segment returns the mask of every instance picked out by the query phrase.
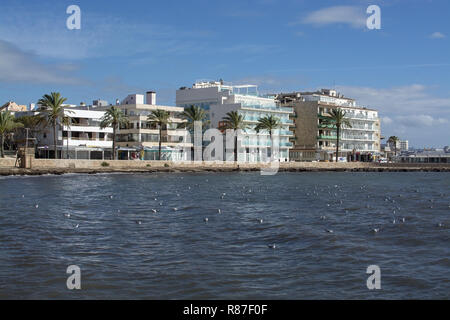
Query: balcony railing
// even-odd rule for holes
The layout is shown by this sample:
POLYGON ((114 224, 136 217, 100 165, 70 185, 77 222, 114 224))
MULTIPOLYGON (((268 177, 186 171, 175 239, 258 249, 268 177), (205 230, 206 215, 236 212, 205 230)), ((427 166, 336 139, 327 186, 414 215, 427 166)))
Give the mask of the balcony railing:
POLYGON ((276 111, 283 112, 294 113, 293 108, 282 107, 270 106, 252 105, 243 105, 240 107, 247 109, 267 110, 272 111, 276 111))
POLYGON ((337 136, 336 136, 320 135, 316 137, 318 138, 316 139, 329 140, 337 140, 337 136))
POLYGON ((319 124, 318 127, 321 128, 332 129, 336 130, 336 126, 335 125, 331 125, 319 124))

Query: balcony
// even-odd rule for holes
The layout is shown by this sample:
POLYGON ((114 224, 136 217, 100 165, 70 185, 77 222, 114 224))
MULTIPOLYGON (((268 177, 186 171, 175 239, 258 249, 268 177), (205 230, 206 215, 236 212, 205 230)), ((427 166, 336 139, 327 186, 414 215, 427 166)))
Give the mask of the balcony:
POLYGON ((377 140, 373 138, 375 137, 371 137, 353 136, 342 136, 341 140, 359 141, 375 141, 377 140))
POLYGON ((317 136, 317 139, 322 140, 337 140, 337 136, 330 136, 324 135, 321 135, 317 136))
POLYGON ((319 123, 318 128, 328 129, 332 129, 336 130, 336 126, 334 125, 330 125, 320 124, 319 123))
POLYGON ((281 112, 288 113, 294 113, 293 108, 280 107, 270 106, 252 105, 242 105, 241 108, 244 109, 253 109, 267 111, 281 112))

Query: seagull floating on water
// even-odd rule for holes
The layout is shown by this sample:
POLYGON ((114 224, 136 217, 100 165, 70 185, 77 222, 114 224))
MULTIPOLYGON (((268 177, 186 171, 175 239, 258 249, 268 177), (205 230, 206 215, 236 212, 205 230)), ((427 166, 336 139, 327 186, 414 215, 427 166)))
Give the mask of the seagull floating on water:
POLYGON ((218 214, 221 214, 221 209, 218 209, 218 214))
POLYGON ((79 224, 78 223, 75 227, 76 229, 79 228, 79 224))
POLYGON ((39 206, 37 203, 35 206, 36 209, 40 207, 39 206))
POLYGON ((204 221, 205 222, 207 223, 209 220, 208 218, 205 218, 204 221))
POLYGON ((377 233, 381 230, 378 228, 374 228, 373 231, 375 233, 377 233))
POLYGON ((272 249, 276 249, 276 245, 275 244, 271 244, 267 246, 272 249))
POLYGON ((141 225, 143 223, 140 221, 136 221, 136 224, 141 225))
POLYGON ((173 208, 173 211, 178 211, 178 208, 173 208))
POLYGON ((264 219, 261 219, 259 221, 261 225, 264 221, 262 220, 264 219))
POLYGON ((156 209, 152 209, 153 214, 154 213, 157 213, 157 210, 156 209))
POLYGON ((324 230, 328 233, 334 233, 334 231, 330 229, 329 229, 324 230))

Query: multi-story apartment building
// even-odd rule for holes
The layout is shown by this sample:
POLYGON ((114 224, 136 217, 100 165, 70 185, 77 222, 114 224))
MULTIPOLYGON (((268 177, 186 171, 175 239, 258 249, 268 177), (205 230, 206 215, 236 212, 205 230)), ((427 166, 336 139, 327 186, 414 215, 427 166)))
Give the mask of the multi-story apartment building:
POLYGON ((185 108, 169 106, 156 105, 156 92, 147 92, 146 97, 146 105, 144 102, 144 95, 140 94, 133 94, 126 97, 117 107, 121 109, 128 118, 129 124, 118 131, 117 145, 127 152, 133 150, 143 153, 140 157, 146 160, 157 160, 159 148, 159 128, 155 125, 148 123, 148 116, 155 110, 164 110, 170 113, 170 123, 163 128, 161 139, 162 149, 162 153, 161 158, 165 160, 188 160, 185 150, 193 145, 187 137, 189 131, 179 126, 187 120, 182 119, 181 114, 185 108))
MULTIPOLYGON (((198 106, 207 111, 207 117, 210 122, 210 126, 214 128, 219 128, 224 118, 228 112, 236 111, 244 117, 244 120, 248 127, 244 132, 245 137, 242 143, 242 147, 238 154, 238 161, 258 162, 262 159, 262 149, 266 149, 268 155, 271 155, 271 143, 267 132, 260 132, 258 136, 254 129, 259 119, 265 116, 272 115, 280 119, 281 127, 273 134, 278 136, 279 144, 279 153, 272 156, 281 161, 289 161, 289 149, 293 146, 289 139, 293 134, 290 129, 294 122, 289 118, 293 113, 292 107, 281 107, 277 105, 274 97, 259 95, 257 86, 253 85, 225 85, 223 81, 215 82, 200 81, 195 83, 191 88, 181 87, 176 93, 176 105, 182 108, 186 108, 192 105, 198 106)), ((228 152, 226 161, 234 160, 234 154, 228 152)))
MULTIPOLYGON (((88 159, 107 159, 111 158, 112 153, 112 128, 108 127, 103 129, 100 128, 101 119, 104 115, 104 111, 91 110, 86 106, 80 106, 76 107, 67 105, 64 109, 64 114, 72 120, 69 126, 58 124, 56 132, 57 138, 57 158, 88 159)), ((31 137, 37 140, 38 156, 54 158, 54 137, 52 127, 43 125, 41 129, 36 131, 37 137, 31 137)), ((36 115, 42 113, 39 111, 29 111, 27 112, 17 112, 16 117, 27 115, 36 115)))
POLYGON ((335 127, 326 123, 326 119, 330 116, 330 110, 339 108, 346 112, 346 118, 351 122, 351 127, 344 126, 341 131, 339 156, 352 160, 367 161, 380 152, 380 121, 376 110, 357 106, 356 101, 339 94, 334 90, 323 89, 316 92, 297 92, 277 95, 277 99, 281 106, 293 107, 295 113, 293 117, 295 123, 294 136, 291 140, 295 145, 291 152, 291 160, 299 161, 332 160, 335 154, 337 139, 335 127))

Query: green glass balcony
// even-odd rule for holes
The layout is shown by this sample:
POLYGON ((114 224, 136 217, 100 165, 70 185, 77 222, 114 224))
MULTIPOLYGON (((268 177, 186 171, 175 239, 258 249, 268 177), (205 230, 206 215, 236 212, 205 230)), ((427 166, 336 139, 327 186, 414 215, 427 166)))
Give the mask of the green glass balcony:
POLYGON ((318 118, 321 119, 330 119, 330 117, 329 116, 325 116, 321 114, 318 114, 318 118))
POLYGON ((324 135, 321 135, 317 136, 317 139, 328 140, 337 140, 337 136, 330 136, 324 135))
POLYGON ((319 124, 318 127, 321 128, 332 129, 336 130, 336 126, 334 125, 319 124))

